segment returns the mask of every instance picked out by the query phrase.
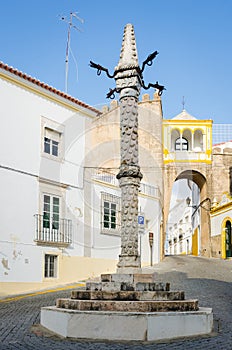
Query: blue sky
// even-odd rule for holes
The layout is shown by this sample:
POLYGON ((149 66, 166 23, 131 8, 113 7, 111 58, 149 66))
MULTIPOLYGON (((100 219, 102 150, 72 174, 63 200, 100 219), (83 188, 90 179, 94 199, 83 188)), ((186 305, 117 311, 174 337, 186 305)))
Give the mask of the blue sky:
MULTIPOLYGON (((68 24, 59 19, 60 15, 69 17, 70 11, 77 12, 84 21, 83 25, 76 20, 72 22, 82 30, 80 33, 74 29, 71 32, 71 52, 69 58, 69 68, 68 93, 73 96, 85 102, 98 108, 110 102, 106 99, 106 92, 115 86, 114 80, 107 78, 103 73, 99 78, 95 71, 88 66, 90 60, 109 68, 112 73, 118 63, 124 26, 129 22, 134 25, 140 64, 156 49, 159 53, 152 66, 146 68, 144 76, 146 83, 158 81, 167 88, 162 97, 163 103, 164 118, 171 118, 182 110, 182 100, 185 95, 185 108, 191 114, 200 119, 213 119, 215 123, 231 123, 232 43, 232 0, 224 0, 147 0, 108 1, 71 0, 10 0, 1 2, 0 41, 1 54, 0 60, 64 92, 65 86, 65 54, 67 39, 68 24)), ((155 91, 150 90, 150 96, 155 91)))

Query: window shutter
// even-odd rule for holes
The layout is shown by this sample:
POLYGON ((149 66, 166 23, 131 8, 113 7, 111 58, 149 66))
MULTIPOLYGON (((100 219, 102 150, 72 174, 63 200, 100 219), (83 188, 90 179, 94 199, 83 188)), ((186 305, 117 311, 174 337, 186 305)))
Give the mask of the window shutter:
POLYGON ((49 128, 45 128, 45 134, 44 136, 49 139, 59 142, 60 140, 60 135, 62 135, 58 132, 49 128))

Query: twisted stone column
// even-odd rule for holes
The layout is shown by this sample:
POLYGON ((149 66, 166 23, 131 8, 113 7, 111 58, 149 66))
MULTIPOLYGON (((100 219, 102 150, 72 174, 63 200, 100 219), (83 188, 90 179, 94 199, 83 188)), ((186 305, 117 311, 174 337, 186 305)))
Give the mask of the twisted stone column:
POLYGON ((117 272, 124 273, 136 273, 140 272, 141 264, 140 257, 138 251, 138 194, 140 182, 142 175, 140 171, 138 156, 138 99, 141 87, 140 72, 138 62, 136 46, 133 26, 129 24, 125 27, 120 59, 119 63, 115 70, 115 77, 117 89, 120 93, 120 115, 121 149, 121 160, 120 169, 117 176, 121 190, 122 207, 121 216, 121 253, 119 256, 118 268, 117 272))
POLYGON ((121 190, 122 207, 121 216, 121 253, 119 257, 118 272, 136 272, 133 270, 141 267, 140 257, 138 253, 138 193, 140 181, 142 177, 138 163, 138 102, 136 97, 132 96, 124 96, 120 99, 121 133, 121 163, 120 170, 117 176, 121 190))

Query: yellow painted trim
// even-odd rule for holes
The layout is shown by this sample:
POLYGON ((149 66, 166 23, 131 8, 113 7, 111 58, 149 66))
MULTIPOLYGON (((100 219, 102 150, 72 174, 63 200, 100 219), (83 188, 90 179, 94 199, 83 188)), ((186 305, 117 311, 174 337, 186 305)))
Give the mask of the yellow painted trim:
POLYGON ((188 126, 183 126, 182 129, 182 137, 186 137, 189 136, 184 134, 188 132, 189 135, 189 132, 191 137, 194 136, 194 129, 192 127, 188 126))
POLYGON ((194 232, 192 236, 192 255, 197 256, 198 256, 198 228, 195 228, 194 232))
POLYGON ((172 126, 174 127, 169 127, 170 133, 171 133, 176 130, 177 132, 178 130, 180 134, 182 132, 182 128, 181 128, 177 126, 172 126))
POLYGON ((176 120, 170 119, 165 119, 164 121, 163 119, 163 124, 170 125, 180 125, 187 124, 191 125, 191 123, 194 127, 194 125, 198 125, 212 126, 213 123, 212 120, 198 120, 200 119, 192 120, 188 120, 190 119, 184 120, 180 119, 182 120, 174 119, 176 120))
POLYGON ((193 128, 193 133, 194 133, 198 130, 202 132, 203 135, 206 131, 207 130, 207 126, 202 125, 204 126, 200 127, 197 126, 193 128))
POLYGON ((212 162, 212 160, 191 160, 187 159, 183 160, 179 160, 173 159, 174 160, 168 159, 170 160, 164 160, 164 162, 165 164, 170 163, 202 163, 211 164, 212 162))
POLYGON ((166 157, 169 153, 168 149, 166 148, 164 148, 163 153, 165 156, 166 157))
POLYGON ((212 216, 216 216, 223 213, 227 212, 227 211, 232 209, 232 202, 228 202, 230 203, 226 203, 222 205, 212 209, 210 213, 211 213, 212 216))
POLYGON ((169 147, 168 142, 168 138, 165 138, 165 132, 167 128, 162 124, 162 145, 163 151, 165 147, 169 147))
MULTIPOLYGON (((6 75, 0 71, 0 78, 8 82, 13 83, 18 86, 32 92, 49 100, 53 102, 55 102, 64 107, 68 109, 76 112, 80 112, 86 116, 90 117, 91 118, 95 118, 97 114, 95 115, 92 115, 86 112, 87 108, 83 106, 78 106, 76 107, 72 101, 67 102, 63 100, 64 98, 60 96, 60 97, 51 92, 42 91, 43 88, 41 87, 38 88, 37 86, 34 87, 32 82, 26 82, 20 80, 19 81, 20 77, 11 77, 10 75, 6 75), (32 86, 28 85, 31 84, 32 86)), ((95 113, 93 110, 92 112, 93 114, 95 113)))
POLYGON ((75 283, 75 284, 62 287, 58 288, 50 289, 42 291, 40 291, 32 293, 27 293, 22 295, 18 295, 18 296, 1 299, 0 302, 1 303, 9 302, 14 301, 20 300, 28 297, 45 294, 49 293, 53 293, 55 292, 67 290, 79 287, 84 287, 85 285, 85 283, 75 283))

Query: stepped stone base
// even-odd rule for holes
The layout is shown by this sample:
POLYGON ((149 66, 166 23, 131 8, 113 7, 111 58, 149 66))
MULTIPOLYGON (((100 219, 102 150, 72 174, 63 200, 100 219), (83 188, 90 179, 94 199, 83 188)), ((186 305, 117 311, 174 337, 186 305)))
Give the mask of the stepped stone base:
POLYGON ((86 290, 88 291, 79 290, 75 290, 71 292, 71 299, 92 300, 122 300, 120 301, 126 300, 130 301, 157 300, 161 301, 162 300, 185 300, 185 295, 183 291, 125 291, 127 292, 122 291, 118 292, 118 291, 114 292, 104 291, 94 291, 86 290))
POLYGON ((88 338, 96 340, 144 340, 149 341, 204 334, 208 334, 212 331, 213 323, 213 318, 212 309, 198 308, 198 300, 185 300, 185 295, 183 291, 170 291, 170 283, 155 282, 155 274, 107 274, 101 275, 101 282, 86 282, 86 290, 73 290, 71 293, 71 298, 61 299, 57 299, 56 306, 42 308, 41 313, 41 325, 62 336, 67 337, 84 339, 88 338))
POLYGON ((198 311, 198 300, 188 300, 166 301, 132 301, 98 300, 84 300, 62 299, 58 299, 56 304, 57 308, 60 308, 84 311, 107 311, 114 312, 112 311, 133 312, 145 312, 183 311, 198 311))
POLYGON ((99 300, 84 300, 62 299, 58 299, 56 303, 57 308, 85 311, 111 311, 134 312, 153 312, 160 311, 158 312, 171 311, 198 311, 198 300, 193 300, 163 301, 165 300, 155 301, 150 300, 148 301, 133 301, 99 300))

